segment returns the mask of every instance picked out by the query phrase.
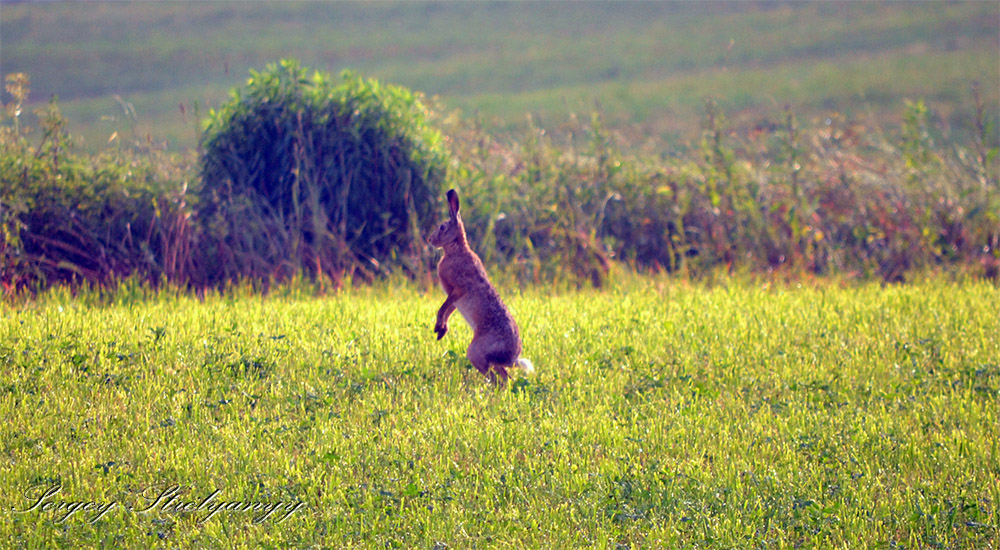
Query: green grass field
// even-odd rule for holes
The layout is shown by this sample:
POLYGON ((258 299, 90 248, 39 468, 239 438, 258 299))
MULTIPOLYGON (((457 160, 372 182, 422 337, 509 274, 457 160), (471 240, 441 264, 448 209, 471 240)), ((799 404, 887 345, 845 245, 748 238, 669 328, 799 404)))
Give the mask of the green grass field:
POLYGON ((434 341, 432 317, 443 296, 391 284, 318 297, 281 288, 265 298, 246 291, 202 299, 169 293, 142 297, 124 287, 108 299, 57 289, 29 303, 0 305, 0 487, 0 538, 22 548, 570 548, 994 548, 1000 545, 1000 422, 1000 292, 994 284, 935 281, 903 286, 765 286, 734 282, 711 286, 674 280, 633 278, 602 291, 505 290, 537 372, 498 390, 485 384, 463 357, 471 332, 457 317, 444 341, 434 341), (239 506, 247 501, 268 505, 255 513, 239 506))
POLYGON ((925 99, 940 120, 955 127, 969 115, 969 83, 978 80, 994 113, 1000 101, 1000 69, 998 65, 1000 10, 995 2, 932 2, 764 3, 720 2, 317 3, 311 2, 251 3, 203 2, 5 3, 0 14, 3 74, 24 71, 31 76, 35 106, 55 94, 71 122, 69 129, 90 150, 103 148, 114 131, 122 139, 150 137, 181 149, 197 143, 192 106, 219 107, 230 89, 243 85, 249 71, 291 56, 316 69, 338 72, 346 69, 440 97, 443 109, 459 108, 503 129, 523 124, 528 111, 554 128, 574 112, 585 116, 600 106, 611 122, 640 125, 645 132, 675 141, 697 135, 704 97, 716 97, 725 109, 744 112, 754 119, 779 111, 787 104, 804 119, 841 112, 853 117, 872 117, 879 125, 899 123, 904 99, 925 99))

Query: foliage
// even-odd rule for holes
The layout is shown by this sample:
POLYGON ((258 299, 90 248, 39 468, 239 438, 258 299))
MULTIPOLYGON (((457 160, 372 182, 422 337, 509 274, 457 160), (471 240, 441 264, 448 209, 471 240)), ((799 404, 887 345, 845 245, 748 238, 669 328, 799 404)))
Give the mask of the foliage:
POLYGON ((1000 388, 998 288, 982 281, 952 284, 939 280, 903 286, 753 286, 732 281, 710 288, 669 278, 633 278, 601 292, 501 291, 516 314, 536 374, 494 391, 463 358, 471 331, 461 322, 439 343, 431 331, 440 293, 424 294, 390 281, 320 299, 279 287, 264 299, 248 289, 196 298, 167 289, 141 300, 127 287, 107 295, 56 289, 19 307, 0 303, 0 433, 1 537, 17 547, 380 548, 917 548, 988 549, 1000 543, 1000 452, 996 438, 1000 388), (144 514, 148 497, 176 482, 183 491, 177 503, 224 502, 305 503, 288 521, 252 524, 251 514, 223 510, 216 517, 164 505, 144 514), (119 506, 91 525, 96 512, 81 510, 60 522, 65 509, 14 513, 32 505, 25 492, 59 483, 63 489, 51 502, 117 502, 119 506))
POLYGON ((835 114, 802 125, 790 108, 735 131, 716 102, 706 101, 701 139, 695 144, 664 143, 622 126, 607 129, 599 115, 547 129, 532 123, 524 135, 498 133, 457 114, 431 118, 412 93, 351 76, 335 87, 320 73, 310 78, 293 63, 254 75, 250 87, 212 117, 201 174, 217 182, 190 193, 190 158, 165 154, 146 142, 87 156, 74 153, 54 101, 41 113, 44 129, 39 146, 30 145, 15 113, 26 90, 14 79, 2 136, 3 284, 8 288, 35 288, 62 281, 101 283, 132 274, 199 287, 248 279, 271 281, 304 275, 323 284, 351 272, 366 281, 376 272, 400 271, 412 277, 430 273, 429 252, 418 236, 439 211, 445 159, 452 158, 446 183, 463 191, 463 213, 472 244, 489 268, 527 282, 567 281, 601 286, 614 260, 641 271, 663 271, 695 279, 720 271, 770 273, 789 278, 809 274, 902 281, 910 271, 958 270, 996 279, 1000 273, 1000 162, 995 123, 975 88, 959 139, 949 139, 924 102, 907 102, 898 132, 863 124, 835 114), (309 104, 334 99, 329 105, 369 101, 346 116, 366 130, 346 131, 333 110, 322 114, 309 104), (262 127, 286 137, 254 145, 262 127), (338 173, 342 153, 355 167, 338 173), (312 109, 316 118, 288 114, 312 109), (382 162, 402 169, 395 176, 382 162))
POLYGON ((186 190, 189 164, 183 157, 164 154, 148 143, 130 147, 120 146, 96 155, 77 154, 65 129, 65 123, 55 99, 36 113, 42 125, 41 142, 33 146, 26 137, 29 129, 20 124, 21 111, 28 93, 28 79, 24 74, 7 75, 7 90, 13 99, 4 108, 4 125, 0 126, 0 258, 0 282, 7 292, 22 288, 36 289, 59 283, 83 283, 102 284, 134 275, 156 285, 164 279, 177 283, 187 282, 190 221, 186 190))
POLYGON ((976 271, 995 280, 1000 262, 1000 192, 997 134, 990 127, 978 95, 974 95, 976 117, 970 124, 970 143, 935 144, 923 102, 908 102, 903 126, 896 136, 834 114, 803 128, 789 108, 780 118, 761 119, 745 133, 728 130, 724 114, 712 99, 706 103, 701 143, 688 147, 651 142, 630 142, 621 131, 607 131, 596 114, 587 125, 574 118, 557 136, 534 126, 523 137, 500 138, 454 116, 445 121, 459 165, 452 181, 470 197, 466 219, 474 246, 487 263, 512 267, 524 280, 550 280, 565 273, 600 285, 610 257, 643 270, 679 272, 695 277, 713 270, 829 274, 836 273, 901 281, 910 269, 956 268, 976 271))
POLYGON ((440 134, 425 124, 426 110, 415 93, 344 72, 342 84, 334 86, 327 74, 308 71, 289 59, 252 75, 244 89, 234 90, 232 98, 218 112, 212 112, 204 135, 200 216, 206 228, 198 244, 196 280, 212 284, 242 278, 283 279, 302 271, 312 277, 339 281, 345 272, 372 273, 401 263, 411 274, 426 270, 426 249, 420 238, 421 230, 427 227, 439 196, 448 162, 440 134))

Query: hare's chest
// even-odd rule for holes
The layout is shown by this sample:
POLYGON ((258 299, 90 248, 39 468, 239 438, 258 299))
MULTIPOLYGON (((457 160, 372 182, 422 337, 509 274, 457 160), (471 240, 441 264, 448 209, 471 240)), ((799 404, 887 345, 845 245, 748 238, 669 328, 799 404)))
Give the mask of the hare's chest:
POLYGON ((470 301, 463 298, 456 302, 456 308, 475 333, 476 327, 470 301))
MULTIPOLYGON (((470 296, 464 296, 454 302, 455 307, 472 329, 475 331, 476 327, 473 312, 474 308, 473 301, 470 296)), ((440 285, 442 289, 449 296, 456 287, 445 277, 440 277, 440 285)))

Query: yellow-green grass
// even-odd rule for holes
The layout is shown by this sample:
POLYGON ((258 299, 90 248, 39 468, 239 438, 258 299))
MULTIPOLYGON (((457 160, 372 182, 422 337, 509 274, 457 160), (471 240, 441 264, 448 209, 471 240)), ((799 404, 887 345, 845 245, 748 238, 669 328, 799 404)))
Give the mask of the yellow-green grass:
POLYGON ((435 342, 432 325, 442 294, 391 284, 318 297, 281 289, 264 298, 245 292, 201 299, 166 292, 134 300, 125 289, 110 299, 58 290, 25 304, 0 306, 0 487, 0 538, 20 547, 395 548, 926 548, 986 548, 998 545, 1000 400, 1000 290, 987 284, 932 281, 897 287, 694 285, 675 281, 634 279, 604 291, 505 290, 537 374, 517 377, 504 389, 491 388, 463 357, 471 332, 457 315, 445 340, 435 342), (224 509, 207 520, 213 505, 241 501, 302 506, 279 523, 285 507, 257 525, 256 514, 224 509), (97 511, 78 511, 63 521, 69 502, 117 503, 93 524, 97 511), (148 499, 174 484, 186 491, 168 506, 148 499), (182 513, 176 503, 208 500, 202 510, 182 513), (44 490, 62 488, 39 503, 44 490))

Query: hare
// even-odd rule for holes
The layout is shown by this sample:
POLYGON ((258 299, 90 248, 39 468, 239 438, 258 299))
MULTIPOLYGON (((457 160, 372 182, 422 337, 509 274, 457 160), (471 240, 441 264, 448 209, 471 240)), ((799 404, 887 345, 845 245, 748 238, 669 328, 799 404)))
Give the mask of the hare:
POLYGON ((469 247, 464 226, 459 213, 460 204, 457 192, 453 189, 446 192, 450 215, 449 220, 439 226, 428 238, 429 244, 444 249, 444 255, 438 265, 438 274, 441 285, 448 296, 438 311, 434 330, 439 340, 448 332, 448 318, 457 309, 473 329, 473 338, 467 350, 467 357, 478 371, 500 385, 504 384, 508 377, 507 368, 517 366, 532 373, 533 367, 530 361, 521 357, 522 347, 517 324, 488 278, 481 260, 469 247))

